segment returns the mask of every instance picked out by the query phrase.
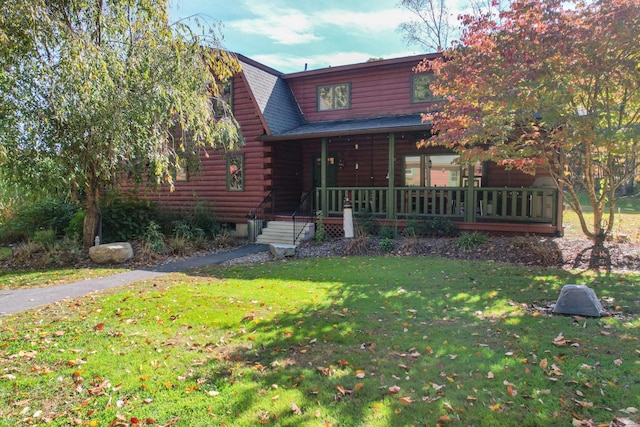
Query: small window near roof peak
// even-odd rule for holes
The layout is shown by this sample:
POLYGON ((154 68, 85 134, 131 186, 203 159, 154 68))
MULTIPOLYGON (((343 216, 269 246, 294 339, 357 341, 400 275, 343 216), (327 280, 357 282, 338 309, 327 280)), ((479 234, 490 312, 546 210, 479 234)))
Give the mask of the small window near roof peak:
POLYGON ((340 83, 342 84, 323 85, 317 87, 317 111, 324 111, 348 109, 350 108, 350 90, 351 86, 350 83, 340 83))

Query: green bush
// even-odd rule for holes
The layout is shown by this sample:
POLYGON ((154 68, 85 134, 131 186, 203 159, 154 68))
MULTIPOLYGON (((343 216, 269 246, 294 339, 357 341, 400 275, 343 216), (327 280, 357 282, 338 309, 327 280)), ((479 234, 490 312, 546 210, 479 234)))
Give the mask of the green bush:
POLYGON ((383 238, 378 242, 378 247, 381 251, 386 252, 391 252, 394 250, 395 246, 395 242, 393 239, 389 238, 383 238))
POLYGON ((488 240, 487 236, 481 233, 475 231, 471 233, 467 232, 463 233, 456 239, 455 244, 456 247, 462 250, 467 250, 475 248, 483 244, 488 240))
POLYGON ((380 238, 385 239, 390 239, 392 240, 396 238, 398 234, 397 233, 397 229, 394 227, 384 226, 380 228, 379 233, 380 238))
POLYGON ((68 225, 64 231, 66 236, 71 239, 75 241, 81 241, 82 236, 83 232, 83 227, 85 215, 84 209, 78 209, 71 218, 68 225))
POLYGON ((112 197, 108 201, 108 205, 102 208, 102 242, 106 243, 120 241, 128 241, 142 236, 149 225, 153 221, 158 222, 158 211, 155 203, 142 199, 138 199, 124 195, 117 195, 112 197))
POLYGON ((374 215, 370 212, 360 212, 355 215, 355 222, 356 228, 360 229, 361 234, 368 235, 375 235, 377 228, 377 226, 374 215))
POLYGON ((12 217, 6 221, 0 234, 0 238, 7 243, 12 243, 20 241, 24 241, 32 237, 36 231, 43 230, 52 230, 56 236, 62 236, 70 221, 73 216, 78 209, 77 205, 62 199, 46 198, 22 207, 14 213, 12 217))
POLYGON ((141 237, 143 241, 143 245, 146 250, 152 253, 157 254, 162 253, 166 248, 164 241, 165 237, 161 230, 160 226, 155 222, 151 221, 146 227, 141 237))
POLYGON ((39 230, 35 232, 32 238, 32 241, 48 251, 54 248, 56 240, 56 234, 54 230, 50 229, 44 230, 39 230))
POLYGON ((433 217, 435 218, 430 218, 424 221, 423 228, 419 228, 419 234, 423 235, 422 234, 431 236, 448 237, 456 235, 458 230, 456 225, 453 222, 446 218, 438 217, 433 217))

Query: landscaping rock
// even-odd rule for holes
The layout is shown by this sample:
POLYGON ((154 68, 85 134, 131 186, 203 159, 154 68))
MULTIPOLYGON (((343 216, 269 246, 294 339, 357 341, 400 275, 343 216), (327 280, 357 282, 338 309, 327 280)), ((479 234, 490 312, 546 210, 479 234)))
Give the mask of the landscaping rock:
POLYGON ((130 243, 126 242, 117 242, 113 243, 105 244, 94 246, 89 249, 89 256, 93 262, 100 264, 122 263, 132 258, 133 258, 133 249, 130 243))
POLYGON ((286 257, 291 257, 295 256, 296 250, 296 245, 291 244, 287 244, 271 243, 269 247, 270 247, 270 251, 276 259, 282 259, 286 257))
POLYGON ((570 284, 563 287, 553 310, 554 313, 577 315, 592 317, 602 317, 605 313, 601 304, 597 298, 593 290, 585 285, 580 285, 570 284))

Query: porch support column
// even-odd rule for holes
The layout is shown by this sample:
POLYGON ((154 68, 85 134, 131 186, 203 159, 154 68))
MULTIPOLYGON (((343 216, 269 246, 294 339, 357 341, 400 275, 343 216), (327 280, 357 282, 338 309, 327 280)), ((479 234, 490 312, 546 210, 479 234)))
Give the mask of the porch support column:
POLYGON ((389 141, 388 146, 388 185, 387 210, 387 219, 396 219, 396 209, 395 176, 395 133, 391 132, 388 137, 389 141))
POLYGON ((328 146, 328 138, 324 137, 321 141, 321 201, 321 205, 322 215, 325 219, 328 215, 328 203, 327 180, 327 168, 328 146))
POLYGON ((477 202, 475 193, 474 189, 475 173, 475 164, 469 164, 467 174, 468 178, 467 183, 467 197, 465 198, 466 204, 465 202, 464 221, 467 222, 475 222, 476 218, 476 208, 477 202))

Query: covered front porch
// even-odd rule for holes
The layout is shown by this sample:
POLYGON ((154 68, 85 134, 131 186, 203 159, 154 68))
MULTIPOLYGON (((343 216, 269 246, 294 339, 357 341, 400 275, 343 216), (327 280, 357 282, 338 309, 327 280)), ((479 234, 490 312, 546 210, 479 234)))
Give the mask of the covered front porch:
POLYGON ((450 219, 460 230, 475 230, 502 233, 529 233, 553 235, 562 234, 562 204, 558 190, 540 177, 507 170, 493 163, 461 165, 457 155, 436 148, 416 149, 416 141, 429 136, 429 126, 418 118, 414 123, 375 129, 362 121, 356 121, 345 129, 345 123, 339 122, 339 128, 326 123, 320 132, 301 133, 266 139, 272 141, 273 171, 273 201, 269 211, 278 215, 284 214, 302 217, 321 215, 324 224, 336 228, 341 224, 345 202, 350 201, 355 216, 370 215, 380 223, 402 225, 405 221, 440 217, 450 219))

